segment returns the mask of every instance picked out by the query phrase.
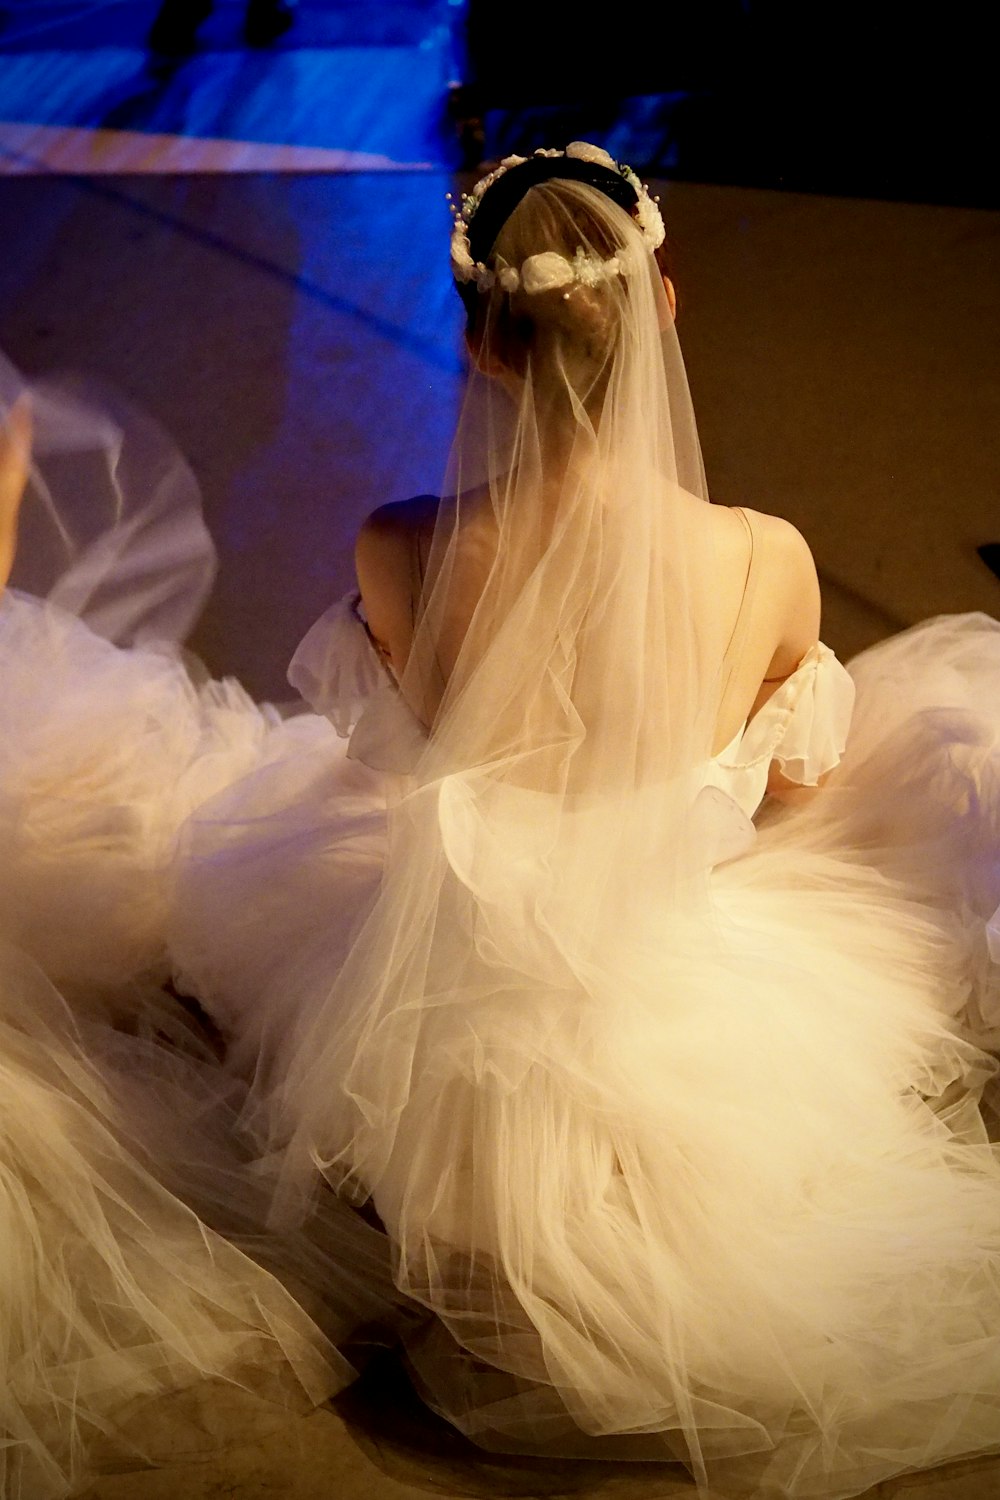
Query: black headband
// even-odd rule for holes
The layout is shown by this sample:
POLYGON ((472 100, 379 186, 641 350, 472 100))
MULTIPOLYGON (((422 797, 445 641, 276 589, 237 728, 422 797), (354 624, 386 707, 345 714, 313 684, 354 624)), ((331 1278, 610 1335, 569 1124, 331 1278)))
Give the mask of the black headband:
POLYGON ((536 155, 507 170, 486 190, 468 225, 468 238, 473 262, 485 263, 503 226, 518 204, 531 188, 547 180, 560 179, 584 183, 599 190, 629 214, 639 201, 636 192, 626 179, 613 169, 575 157, 536 155))

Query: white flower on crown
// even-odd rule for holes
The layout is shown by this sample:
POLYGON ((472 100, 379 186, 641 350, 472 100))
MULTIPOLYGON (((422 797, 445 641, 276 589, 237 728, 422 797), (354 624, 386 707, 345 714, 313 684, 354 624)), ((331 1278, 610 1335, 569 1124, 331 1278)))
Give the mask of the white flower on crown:
MULTIPOLYGON (((510 155, 502 160, 496 168, 477 182, 470 193, 462 196, 463 206, 462 216, 467 223, 478 207, 481 200, 488 188, 501 176, 512 167, 523 164, 528 158, 517 155, 510 155)), ((538 152, 535 154, 551 154, 538 152)))
POLYGON ((584 285, 595 286, 614 277, 622 272, 622 262, 617 254, 606 261, 589 254, 580 246, 570 264, 574 280, 584 285))
MULTIPOLYGON (((454 278, 460 284, 474 283, 484 293, 498 283, 509 294, 521 287, 529 294, 578 282, 584 285, 595 286, 618 275, 628 274, 636 269, 629 254, 616 255, 606 260, 587 253, 580 246, 571 262, 557 252, 545 252, 528 258, 521 269, 505 265, 498 273, 482 262, 474 262, 467 228, 487 190, 509 169, 526 161, 526 157, 512 155, 503 159, 497 167, 478 181, 470 193, 462 195, 460 210, 452 208, 456 215, 451 236, 451 265, 454 278)), ((650 252, 654 251, 664 242, 665 230, 658 206, 631 167, 615 162, 608 152, 588 142, 571 142, 564 152, 553 148, 536 150, 535 156, 550 158, 567 157, 601 166, 619 173, 635 192, 637 200, 635 219, 650 252)))
POLYGON ((566 149, 565 156, 604 166, 621 174, 636 193, 637 201, 636 219, 651 249, 656 250, 664 241, 665 231, 661 215, 656 201, 652 199, 636 173, 626 165, 616 163, 607 151, 586 142, 571 142, 566 149))
POLYGON ((541 252, 526 259, 521 269, 520 279, 524 291, 529 294, 535 294, 567 286, 574 280, 574 267, 565 257, 557 252, 541 252))
POLYGON ((464 283, 474 278, 475 267, 468 242, 467 226, 462 218, 458 218, 454 224, 451 242, 451 265, 455 280, 464 283))
POLYGON ((657 201, 649 196, 648 191, 630 168, 625 167, 621 169, 623 175, 637 193, 637 208, 636 219, 647 243, 654 251, 663 244, 665 237, 665 229, 657 201))
POLYGON ((573 141, 566 148, 565 153, 567 157, 602 166, 614 171, 620 170, 617 164, 607 151, 590 143, 579 141, 573 141))

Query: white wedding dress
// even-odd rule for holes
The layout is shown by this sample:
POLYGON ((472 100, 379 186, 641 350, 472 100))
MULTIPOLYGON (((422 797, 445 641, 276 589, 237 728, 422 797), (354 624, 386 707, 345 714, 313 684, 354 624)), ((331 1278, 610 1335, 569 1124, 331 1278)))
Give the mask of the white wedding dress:
POLYGON ((397 1339, 426 1402, 488 1449, 682 1460, 705 1493, 842 1500, 900 1472, 1000 1448, 1000 1154, 989 1138, 1000 1021, 1000 625, 979 615, 935 620, 872 648, 846 669, 818 645, 718 757, 709 753, 731 649, 720 638, 714 526, 673 319, 641 225, 597 184, 541 179, 503 215, 473 308, 481 338, 425 570, 418 553, 411 643, 397 691, 348 601, 335 606, 306 637, 290 668, 304 710, 288 717, 190 669, 177 646, 213 571, 190 472, 149 432, 33 391, 40 475, 24 512, 17 587, 0 602, 0 1351, 0 1488, 22 1500, 49 1500, 79 1481, 94 1434, 117 1435, 149 1398, 215 1376, 292 1401, 316 1400, 350 1377, 350 1340, 397 1339), (764 797, 773 759, 791 782, 826 784, 799 804, 764 797), (176 996, 197 1000, 215 1031, 176 996))
MULTIPOLYGON (((443 1323, 418 1323, 409 1360, 426 1398, 488 1446, 665 1456, 652 1438, 669 1404, 688 1404, 708 1474, 736 1489, 846 1495, 888 1473, 995 1446, 1000 1435, 1000 1166, 976 1107, 995 1070, 982 1048, 1000 1041, 1000 997, 985 910, 997 897, 999 626, 975 615, 932 622, 871 650, 846 672, 819 646, 704 773, 705 840, 711 843, 718 943, 708 951, 636 897, 635 960, 648 970, 607 1010, 568 1020, 560 997, 520 1004, 516 1042, 497 1014, 438 1035, 441 1062, 418 1101, 417 1128, 374 1197, 386 1226, 417 1204, 452 1250, 487 1237, 499 1211, 535 1239, 535 1296, 571 1296, 618 1352, 605 1371, 572 1348, 563 1355, 582 1386, 629 1404, 631 1437, 602 1439, 583 1409, 568 1423, 565 1396, 497 1349, 493 1376, 468 1361, 443 1323), (807 807, 759 809, 772 757, 792 780, 831 782, 807 807), (480 1088, 472 1159, 447 1075, 480 1088), (554 1235, 549 1220, 568 1178, 580 1207, 582 1234, 554 1235), (456 1224, 443 1183, 456 1173, 468 1221, 456 1224), (613 1111, 619 1142, 611 1160, 601 1136, 613 1111)), ((416 730, 346 600, 329 612, 300 647, 290 675, 320 710, 282 718, 229 682, 195 685, 169 648, 118 649, 54 604, 10 593, 0 607, 4 691, 2 916, 5 1056, 4 1333, 9 1372, 4 1417, 16 1441, 42 1449, 67 1409, 114 1413, 193 1362, 210 1372, 257 1361, 275 1378, 294 1366, 314 1400, 343 1377, 319 1334, 256 1266, 219 1239, 205 1247, 159 1180, 192 1186, 154 1155, 202 1156, 201 1175, 225 1193, 224 1170, 182 1140, 172 1115, 194 1065, 149 994, 170 972, 204 1005, 226 1040, 228 1091, 251 1084, 250 1120, 267 1110, 326 996, 382 876, 387 798, 404 774, 351 759, 327 712, 383 763, 403 764, 416 730), (259 1330, 262 1287, 278 1304, 259 1330), (18 1434, 10 1407, 33 1415, 18 1434), (110 1277, 116 1318, 101 1304, 110 1277)), ((389 1309, 391 1297, 335 1258, 316 1277, 353 1279, 359 1322, 389 1309)), ((458 866, 467 835, 458 805, 449 839, 458 866)))

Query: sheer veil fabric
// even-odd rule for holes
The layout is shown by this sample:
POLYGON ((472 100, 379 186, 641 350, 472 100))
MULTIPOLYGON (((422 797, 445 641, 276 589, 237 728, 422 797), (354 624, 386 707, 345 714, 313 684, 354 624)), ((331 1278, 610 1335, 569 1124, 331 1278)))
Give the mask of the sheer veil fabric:
POLYGON ((308 1018, 260 1117, 285 1166, 275 1217, 292 1223, 319 1169, 341 1194, 372 1201, 393 1245, 398 1287, 438 1316, 408 1341, 410 1364, 426 1400, 484 1446, 520 1451, 678 1458, 726 1494, 853 1495, 888 1474, 996 1445, 1000 1434, 1000 1358, 991 1328, 1000 1314, 1000 1175, 985 1135, 958 1131, 993 1065, 940 1012, 958 939, 942 917, 865 860, 864 835, 833 857, 780 821, 747 859, 710 870, 717 803, 702 794, 719 705, 742 640, 725 641, 712 600, 713 548, 698 442, 674 328, 656 265, 632 218, 592 186, 553 178, 524 194, 492 247, 493 285, 477 294, 473 367, 400 686, 399 783, 389 813, 382 885, 341 969, 308 1018), (546 255, 618 265, 613 274, 505 291, 503 270, 546 255), (878 910, 877 934, 856 916, 878 910))
MULTIPOLYGON (((437 1094, 435 1028, 461 1013, 500 1027, 487 1049, 498 1095, 512 1094, 545 1059, 521 1055, 516 1012, 526 996, 553 1001, 551 1045, 577 1008, 604 996, 609 932, 635 934, 634 890, 655 881, 665 906, 699 907, 700 868, 692 814, 698 769, 711 749, 721 663, 717 640, 688 602, 713 569, 700 453, 676 336, 658 269, 631 217, 587 184, 553 180, 531 190, 504 227, 495 248, 498 266, 544 250, 620 261, 621 272, 599 282, 510 295, 496 282, 480 311, 477 368, 471 373, 401 689, 402 699, 428 732, 390 822, 386 872, 379 900, 330 1002, 329 1027, 322 1018, 286 1083, 303 1175, 318 1154, 342 1185, 355 1181, 365 1193, 390 1173, 396 1139, 437 1094), (343 1119, 301 1119, 301 1104, 321 1076, 345 1078, 343 1119), (510 349, 524 344, 526 323, 532 328, 524 360, 512 366, 510 349)), ((426 1229, 382 1193, 379 1211, 400 1219, 401 1243, 429 1261, 416 1278, 434 1280, 426 1229)), ((436 1208, 442 1225, 460 1212, 465 1186, 436 1208)), ((442 1123, 460 1102, 438 1095, 442 1123)))
POLYGON ((632 218, 593 186, 555 179, 531 189, 503 227, 494 249, 497 268, 546 252, 620 263, 617 275, 509 295, 497 279, 477 310, 477 348, 400 694, 428 734, 390 815, 385 872, 377 902, 278 1090, 276 1134, 287 1134, 284 1212, 309 1191, 316 1163, 341 1192, 371 1197, 396 1247, 399 1286, 438 1313, 462 1350, 512 1378, 552 1392, 563 1433, 640 1433, 662 1428, 663 1394, 647 1380, 650 1349, 635 1357, 651 1312, 646 1264, 667 1252, 630 1192, 650 1172, 653 1141, 636 1138, 633 1048, 646 1010, 661 1004, 660 975, 645 961, 651 948, 671 947, 679 970, 705 943, 708 875, 697 795, 715 728, 726 646, 714 616, 694 605, 709 596, 714 561, 701 458, 681 356, 659 269, 632 218))
MULTIPOLYGON (((291 673, 316 711, 287 717, 189 669, 179 649, 215 567, 190 471, 157 428, 122 404, 49 384, 36 392, 36 457, 13 590, 0 601, 0 1344, 0 1490, 48 1500, 79 1482, 89 1441, 207 1376, 307 1404, 348 1380, 351 1347, 398 1337, 424 1399, 483 1447, 514 1452, 682 1460, 707 1494, 841 1500, 901 1472, 1000 1447, 1000 1161, 979 1112, 984 1090, 996 1089, 1000 970, 986 952, 1000 897, 1000 626, 978 615, 930 622, 870 650, 847 672, 818 644, 723 756, 712 755, 720 704, 744 648, 751 598, 731 640, 718 608, 714 524, 671 310, 642 226, 616 198, 555 163, 505 214, 473 305, 473 366, 429 553, 420 552, 409 645, 397 684, 385 678, 355 610, 342 602, 309 632, 291 673), (795 781, 830 781, 807 806, 758 806, 773 756, 795 781), (214 1036, 171 993, 170 978, 213 1017, 214 1036)), ((0 407, 19 393, 20 377, 0 365, 0 407)), ((182 1452, 184 1422, 168 1423, 163 1446, 182 1452)))

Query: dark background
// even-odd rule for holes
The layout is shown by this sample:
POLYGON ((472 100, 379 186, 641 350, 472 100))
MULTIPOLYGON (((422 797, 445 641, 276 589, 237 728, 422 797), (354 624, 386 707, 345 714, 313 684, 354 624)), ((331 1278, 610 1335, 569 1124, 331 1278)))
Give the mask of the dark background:
POLYGON ((484 118, 486 154, 530 148, 566 134, 588 136, 612 131, 637 166, 691 180, 985 207, 1000 206, 996 76, 989 6, 928 6, 885 0, 816 5, 805 0, 709 0, 635 8, 609 6, 593 13, 554 4, 497 4, 495 0, 469 0, 465 30, 469 81, 484 118))

